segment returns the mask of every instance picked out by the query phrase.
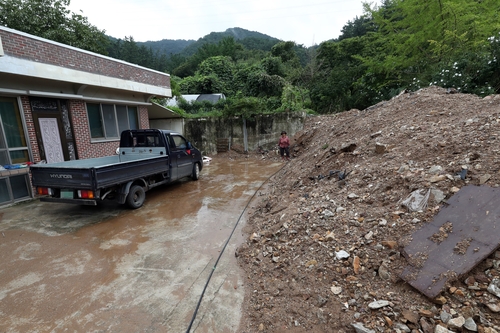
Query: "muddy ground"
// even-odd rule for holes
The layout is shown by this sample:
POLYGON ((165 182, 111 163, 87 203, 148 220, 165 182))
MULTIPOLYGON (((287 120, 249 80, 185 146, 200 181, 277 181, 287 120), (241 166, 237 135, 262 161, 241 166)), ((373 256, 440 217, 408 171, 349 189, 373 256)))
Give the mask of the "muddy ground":
POLYGON ((244 297, 244 281, 234 255, 237 245, 243 241, 241 228, 245 222, 241 214, 249 200, 265 180, 279 168, 281 164, 258 160, 214 160, 205 165, 197 182, 187 179, 148 191, 144 206, 134 211, 112 202, 105 202, 95 206, 84 206, 31 200, 0 210, 0 332, 18 333, 29 332, 104 332, 108 333, 165 332, 171 333, 186 332, 192 323, 190 332, 207 333, 237 332, 242 314, 241 307, 244 297), (204 295, 195 319, 194 313, 201 296, 204 295))
MULTIPOLYGON (((438 298, 430 299, 401 279, 400 274, 408 263, 402 253, 403 240, 433 220, 448 199, 465 185, 500 186, 500 96, 481 97, 455 93, 436 87, 430 87, 413 93, 406 93, 363 110, 353 110, 335 115, 309 118, 304 129, 293 137, 292 158, 271 180, 252 206, 246 228, 247 238, 237 251, 238 260, 246 275, 246 299, 244 303, 244 317, 238 332, 488 332, 500 332, 500 297, 487 290, 500 275, 500 251, 495 251, 472 270, 446 286, 438 298), (418 189, 433 190, 425 208, 412 212, 401 205, 401 201, 418 189), (338 176, 337 170, 348 173, 343 181, 338 176), (374 301, 381 301, 381 307, 372 306, 374 301), (459 176, 466 170, 465 178, 459 176)), ((276 160, 275 152, 268 152, 258 158, 276 160)))

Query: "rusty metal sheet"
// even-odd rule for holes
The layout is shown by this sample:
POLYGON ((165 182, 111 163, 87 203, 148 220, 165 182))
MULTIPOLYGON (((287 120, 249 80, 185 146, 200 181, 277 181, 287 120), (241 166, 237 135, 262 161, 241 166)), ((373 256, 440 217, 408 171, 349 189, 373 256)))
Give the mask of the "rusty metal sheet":
POLYGON ((500 244, 500 189, 486 186, 478 186, 470 185, 464 187, 448 200, 448 204, 444 206, 431 222, 415 232, 412 236, 410 242, 404 248, 403 254, 407 259, 409 264, 401 274, 401 278, 428 297, 433 298, 438 296, 447 283, 455 280, 468 272, 485 258, 498 248, 500 244))

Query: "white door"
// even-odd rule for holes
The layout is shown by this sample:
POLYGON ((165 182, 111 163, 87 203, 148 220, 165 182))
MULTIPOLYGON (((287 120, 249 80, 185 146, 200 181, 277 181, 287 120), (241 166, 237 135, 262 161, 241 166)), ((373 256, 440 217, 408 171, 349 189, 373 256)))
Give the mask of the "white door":
POLYGON ((59 130, 56 118, 39 118, 40 131, 42 136, 43 146, 45 153, 47 163, 51 163, 60 162, 64 161, 64 157, 60 137, 59 130))

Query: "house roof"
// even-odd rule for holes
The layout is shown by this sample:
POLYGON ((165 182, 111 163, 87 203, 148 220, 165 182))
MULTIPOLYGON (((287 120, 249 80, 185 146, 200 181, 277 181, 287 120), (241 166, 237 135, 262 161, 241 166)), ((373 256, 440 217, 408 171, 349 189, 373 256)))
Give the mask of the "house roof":
POLYGON ((165 107, 153 102, 149 107, 148 105, 148 111, 149 119, 167 119, 182 118, 180 115, 165 107))
MULTIPOLYGON (((188 102, 190 102, 209 101, 213 103, 217 103, 219 100, 224 99, 226 98, 224 94, 220 93, 216 93, 212 94, 188 94, 180 96, 188 102)), ((167 106, 177 106, 177 97, 174 97, 168 101, 167 106)))
POLYGON ((8 28, 0 26, 0 92, 6 94, 42 96, 72 99, 80 99, 94 101, 130 102, 149 105, 152 97, 171 97, 170 78, 168 74, 157 71, 49 40, 8 28), (25 47, 20 50, 19 43, 24 43, 25 47))

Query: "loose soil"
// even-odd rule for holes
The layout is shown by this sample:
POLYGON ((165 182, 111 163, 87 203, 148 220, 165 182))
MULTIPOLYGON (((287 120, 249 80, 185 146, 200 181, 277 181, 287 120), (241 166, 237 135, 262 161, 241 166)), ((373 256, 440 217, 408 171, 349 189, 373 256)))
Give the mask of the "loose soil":
MULTIPOLYGON (((447 199, 465 185, 500 186, 500 94, 483 98, 473 95, 455 93, 439 87, 431 87, 410 93, 405 93, 363 110, 354 110, 330 116, 317 116, 308 119, 303 130, 295 134, 292 141, 292 160, 273 176, 253 203, 245 230, 247 238, 236 252, 240 266, 244 269, 247 283, 244 316, 239 332, 466 332, 476 330, 480 332, 500 332, 500 299, 486 289, 500 274, 500 250, 495 252, 464 276, 449 284, 437 299, 429 299, 398 277, 409 263, 401 254, 402 249, 411 239, 412 233, 431 221, 447 199), (427 204, 419 211, 411 212, 400 203, 414 191, 433 189, 427 204), (379 300, 380 309, 370 304, 379 300)), ((274 151, 253 154, 252 158, 279 159, 274 151)), ((452 229, 444 227, 436 236, 436 242, 442 241, 452 229)), ((457 251, 468 246, 465 242, 457 251)))

